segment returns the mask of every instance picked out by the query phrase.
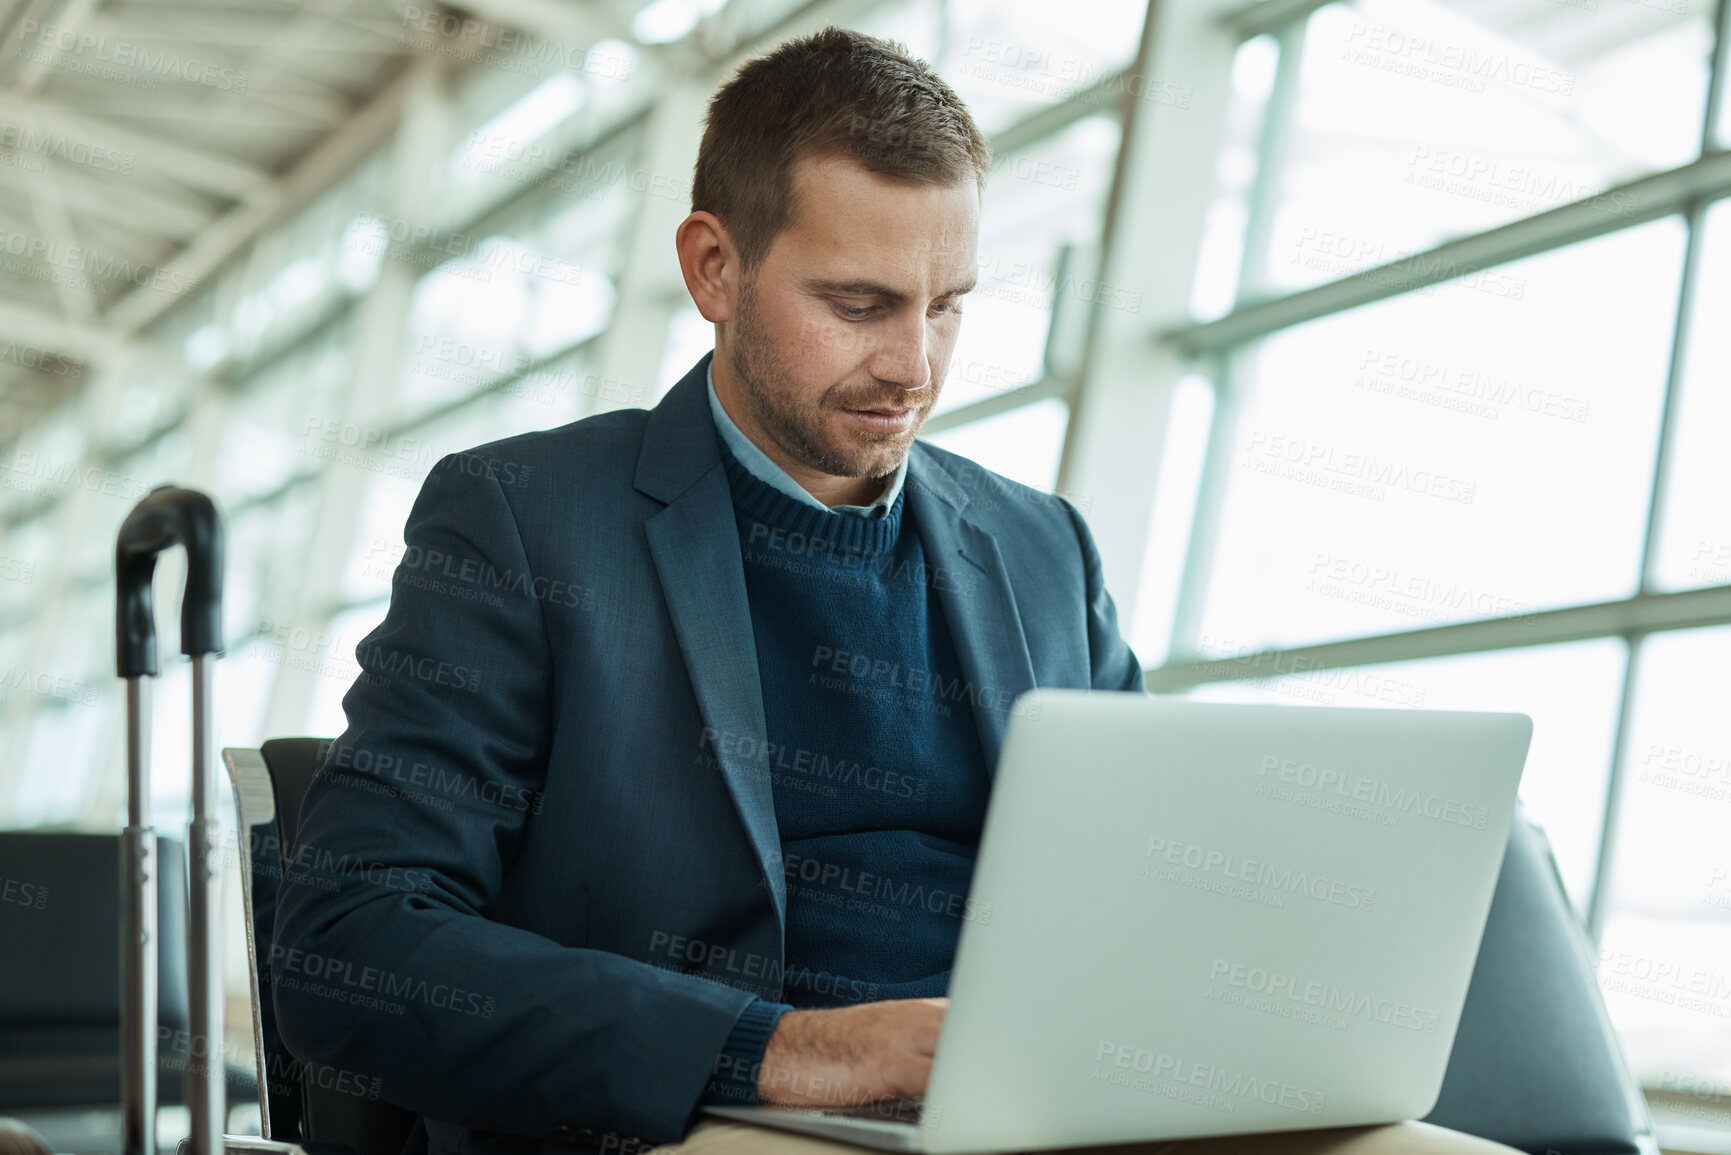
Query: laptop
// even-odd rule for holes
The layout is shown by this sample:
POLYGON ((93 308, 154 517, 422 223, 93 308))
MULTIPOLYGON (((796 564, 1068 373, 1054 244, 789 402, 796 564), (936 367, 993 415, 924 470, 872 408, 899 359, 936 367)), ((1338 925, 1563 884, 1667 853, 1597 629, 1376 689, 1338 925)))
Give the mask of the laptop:
POLYGON ((1017 700, 996 775, 927 1093, 921 1103, 883 1103, 845 1110, 713 1106, 706 1113, 885 1150, 944 1153, 997 1152, 1386 1123, 1428 1115, 1439 1092, 1500 869, 1532 728, 1522 714, 1217 704, 1122 693, 1038 689, 1017 700))

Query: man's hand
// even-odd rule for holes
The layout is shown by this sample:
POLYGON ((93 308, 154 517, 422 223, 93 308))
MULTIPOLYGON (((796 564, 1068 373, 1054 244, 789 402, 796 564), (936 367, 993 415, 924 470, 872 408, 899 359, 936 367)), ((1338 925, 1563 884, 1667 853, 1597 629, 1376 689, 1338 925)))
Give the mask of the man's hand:
POLYGON ((768 1103, 783 1106, 848 1106, 888 1099, 920 1098, 925 1092, 941 1024, 949 1003, 948 997, 872 1002, 844 1008, 787 1012, 780 1018, 766 1048, 758 1083, 759 1095, 768 1103))

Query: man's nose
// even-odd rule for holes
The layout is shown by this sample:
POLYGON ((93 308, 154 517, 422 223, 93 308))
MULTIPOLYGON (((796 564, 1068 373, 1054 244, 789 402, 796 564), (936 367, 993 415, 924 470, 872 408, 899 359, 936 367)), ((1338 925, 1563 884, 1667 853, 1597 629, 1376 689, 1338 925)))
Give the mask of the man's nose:
POLYGON ((928 325, 918 312, 910 310, 910 316, 899 317, 882 335, 882 340, 866 368, 878 380, 894 384, 909 392, 925 389, 931 384, 928 325))

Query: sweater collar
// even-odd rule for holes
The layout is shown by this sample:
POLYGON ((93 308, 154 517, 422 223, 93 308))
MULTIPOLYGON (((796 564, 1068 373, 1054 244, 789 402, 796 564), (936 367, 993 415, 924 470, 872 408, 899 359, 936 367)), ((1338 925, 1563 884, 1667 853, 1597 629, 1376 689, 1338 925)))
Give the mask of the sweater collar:
POLYGON ((891 552, 897 544, 905 503, 899 500, 880 517, 842 516, 816 502, 800 502, 749 471, 724 444, 722 448, 723 464, 736 511, 741 519, 742 545, 794 553, 803 561, 829 561, 847 567, 857 567, 863 557, 891 552))

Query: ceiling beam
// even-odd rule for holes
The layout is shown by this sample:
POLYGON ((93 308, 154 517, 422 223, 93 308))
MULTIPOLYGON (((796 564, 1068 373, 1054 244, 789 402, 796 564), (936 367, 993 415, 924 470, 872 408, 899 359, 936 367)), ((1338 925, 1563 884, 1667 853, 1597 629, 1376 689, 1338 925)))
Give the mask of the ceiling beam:
MULTIPOLYGON (((164 273, 175 280, 205 281, 258 234, 313 200, 387 138, 395 125, 411 85, 412 70, 406 69, 333 133, 325 137, 282 178, 260 189, 199 234, 195 241, 163 265, 164 273)), ((108 311, 107 321, 117 335, 128 336, 138 333, 168 310, 175 300, 170 295, 138 287, 108 311)))
POLYGON ((81 142, 133 153, 139 163, 191 187, 205 189, 239 200, 271 184, 270 174, 228 157, 169 141, 68 111, 57 106, 8 94, 0 94, 0 115, 11 116, 42 131, 52 131, 81 142))
POLYGON ((33 306, 0 301, 0 342, 14 342, 57 353, 90 364, 123 357, 148 365, 169 369, 183 377, 192 371, 177 356, 153 345, 120 337, 99 324, 73 321, 33 306))

